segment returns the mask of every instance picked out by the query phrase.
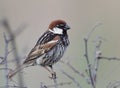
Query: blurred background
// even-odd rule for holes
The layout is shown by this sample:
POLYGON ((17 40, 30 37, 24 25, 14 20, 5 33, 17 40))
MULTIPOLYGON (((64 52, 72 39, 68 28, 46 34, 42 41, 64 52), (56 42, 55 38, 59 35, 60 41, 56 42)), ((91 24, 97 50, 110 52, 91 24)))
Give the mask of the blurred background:
MULTIPOLYGON (((86 63, 86 61, 84 55, 84 41, 83 39, 90 30, 97 24, 102 23, 102 25, 96 28, 96 29, 93 33, 89 41, 89 54, 92 62, 94 55, 94 45, 93 40, 98 36, 100 36, 105 39, 102 44, 101 48, 103 56, 110 57, 120 57, 120 40, 119 42, 120 34, 120 1, 118 0, 42 0, 0 0, 0 19, 7 18, 13 31, 15 31, 22 25, 27 25, 27 26, 21 34, 16 37, 16 40, 18 52, 22 62, 31 49, 35 44, 38 39, 47 29, 50 22, 57 19, 62 19, 66 21, 71 27, 71 30, 68 31, 70 41, 70 45, 66 53, 62 59, 65 61, 69 61, 78 71, 85 72, 86 68, 87 68, 86 63)), ((97 83, 97 88, 106 88, 106 87, 110 82, 115 81, 119 81, 120 79, 120 75, 119 77, 120 71, 120 62, 115 60, 101 60, 99 65, 97 83)), ((40 83, 42 82, 46 84, 46 85, 50 85, 54 83, 48 78, 49 73, 41 67, 40 66, 36 66, 34 67, 26 68, 23 73, 24 77, 24 85, 25 85, 29 88, 40 88, 40 83)), ((78 76, 65 65, 59 62, 54 67, 58 77, 58 82, 71 82, 71 80, 62 74, 57 68, 61 68, 74 77, 81 84, 82 88, 90 88, 90 85, 87 84, 83 78, 78 76)), ((4 42, 3 33, 5 32, 3 27, 0 26, 0 56, 4 55, 4 42)), ((77 88, 75 84, 73 83, 71 83, 73 84, 60 86, 59 88, 77 88)), ((0 75, 0 85, 4 84, 3 72, 1 70, 0 75)), ((15 64, 10 64, 9 68, 15 68, 15 64)), ((8 59, 14 59, 11 54, 8 59)))

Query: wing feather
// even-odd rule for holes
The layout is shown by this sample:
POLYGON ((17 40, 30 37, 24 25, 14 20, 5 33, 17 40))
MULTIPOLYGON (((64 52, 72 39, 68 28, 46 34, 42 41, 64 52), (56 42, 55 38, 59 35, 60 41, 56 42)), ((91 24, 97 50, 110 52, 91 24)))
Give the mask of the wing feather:
POLYGON ((28 55, 28 56, 24 62, 25 65, 27 63, 28 64, 32 63, 39 57, 46 53, 50 50, 55 46, 56 46, 56 45, 60 39, 60 36, 56 35, 52 40, 50 40, 47 42, 43 44, 36 44, 36 45, 31 51, 28 55))

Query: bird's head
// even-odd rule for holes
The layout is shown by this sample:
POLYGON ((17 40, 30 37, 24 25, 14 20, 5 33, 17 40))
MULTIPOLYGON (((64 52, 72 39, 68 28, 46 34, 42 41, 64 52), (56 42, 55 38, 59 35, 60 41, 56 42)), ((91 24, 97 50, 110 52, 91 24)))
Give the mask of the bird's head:
POLYGON ((49 26, 49 31, 50 31, 56 34, 63 34, 65 32, 70 29, 70 28, 64 20, 54 20, 56 21, 52 21, 49 26))

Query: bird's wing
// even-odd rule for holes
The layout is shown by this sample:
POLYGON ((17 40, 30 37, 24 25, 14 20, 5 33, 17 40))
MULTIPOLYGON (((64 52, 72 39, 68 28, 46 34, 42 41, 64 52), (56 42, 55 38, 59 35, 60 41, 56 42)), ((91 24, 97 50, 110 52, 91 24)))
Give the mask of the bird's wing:
POLYGON ((56 35, 58 36, 56 36, 51 40, 46 43, 42 44, 37 44, 31 51, 28 55, 28 56, 24 62, 25 63, 23 64, 28 63, 28 64, 34 62, 34 60, 35 60, 42 55, 46 53, 50 50, 57 44, 60 39, 60 36, 56 35))

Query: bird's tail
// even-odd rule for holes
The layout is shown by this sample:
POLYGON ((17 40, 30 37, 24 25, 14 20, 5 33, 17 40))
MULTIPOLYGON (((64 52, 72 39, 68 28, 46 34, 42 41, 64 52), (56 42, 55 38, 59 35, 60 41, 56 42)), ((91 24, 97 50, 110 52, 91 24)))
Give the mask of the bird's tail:
POLYGON ((22 70, 27 66, 24 65, 22 65, 18 67, 8 73, 8 77, 9 79, 16 75, 16 74, 22 70))

